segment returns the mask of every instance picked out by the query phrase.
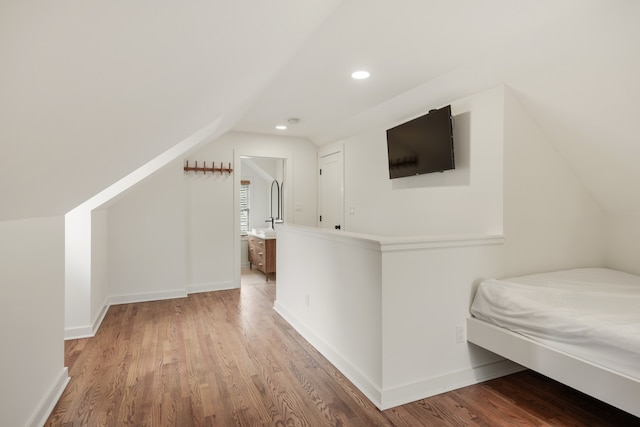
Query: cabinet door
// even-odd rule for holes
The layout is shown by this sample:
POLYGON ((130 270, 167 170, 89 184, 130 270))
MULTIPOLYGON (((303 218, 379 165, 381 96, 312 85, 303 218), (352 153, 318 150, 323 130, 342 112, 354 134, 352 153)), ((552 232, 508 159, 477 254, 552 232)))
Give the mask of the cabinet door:
POLYGON ((266 273, 276 273, 276 239, 271 239, 266 241, 265 262, 265 267, 266 273))
POLYGON ((251 266, 252 263, 253 265, 254 257, 255 245, 254 238, 249 236, 248 241, 248 260, 251 266))

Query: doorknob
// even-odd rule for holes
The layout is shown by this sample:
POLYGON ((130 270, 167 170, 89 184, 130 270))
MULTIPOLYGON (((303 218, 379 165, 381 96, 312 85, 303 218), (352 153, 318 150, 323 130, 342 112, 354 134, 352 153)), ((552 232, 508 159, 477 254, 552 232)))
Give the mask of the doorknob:
POLYGON ((335 229, 338 230, 342 229, 341 228, 341 225, 335 225, 335 229))

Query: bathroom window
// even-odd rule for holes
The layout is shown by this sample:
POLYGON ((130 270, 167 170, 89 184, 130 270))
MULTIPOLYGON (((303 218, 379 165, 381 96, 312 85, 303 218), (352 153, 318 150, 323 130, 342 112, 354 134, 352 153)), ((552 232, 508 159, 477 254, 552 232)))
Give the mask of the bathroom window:
POLYGON ((246 236, 250 228, 250 198, 251 200, 250 191, 250 181, 246 180, 242 180, 240 188, 240 226, 241 236, 246 236))

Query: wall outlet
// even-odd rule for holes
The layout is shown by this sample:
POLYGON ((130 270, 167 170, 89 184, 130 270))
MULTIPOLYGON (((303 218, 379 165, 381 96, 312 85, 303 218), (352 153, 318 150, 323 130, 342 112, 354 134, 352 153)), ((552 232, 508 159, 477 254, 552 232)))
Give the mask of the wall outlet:
POLYGON ((458 325, 456 328, 456 343, 460 344, 466 342, 466 329, 464 325, 458 325))

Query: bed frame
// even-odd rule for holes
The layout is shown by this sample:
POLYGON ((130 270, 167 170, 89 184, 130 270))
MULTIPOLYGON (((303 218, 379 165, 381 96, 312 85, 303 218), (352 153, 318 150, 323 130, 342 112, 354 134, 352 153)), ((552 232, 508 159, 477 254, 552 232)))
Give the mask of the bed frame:
POLYGON ((634 415, 640 418, 640 379, 636 379, 550 347, 508 330, 472 317, 467 319, 467 340, 472 343, 569 386, 634 415))

